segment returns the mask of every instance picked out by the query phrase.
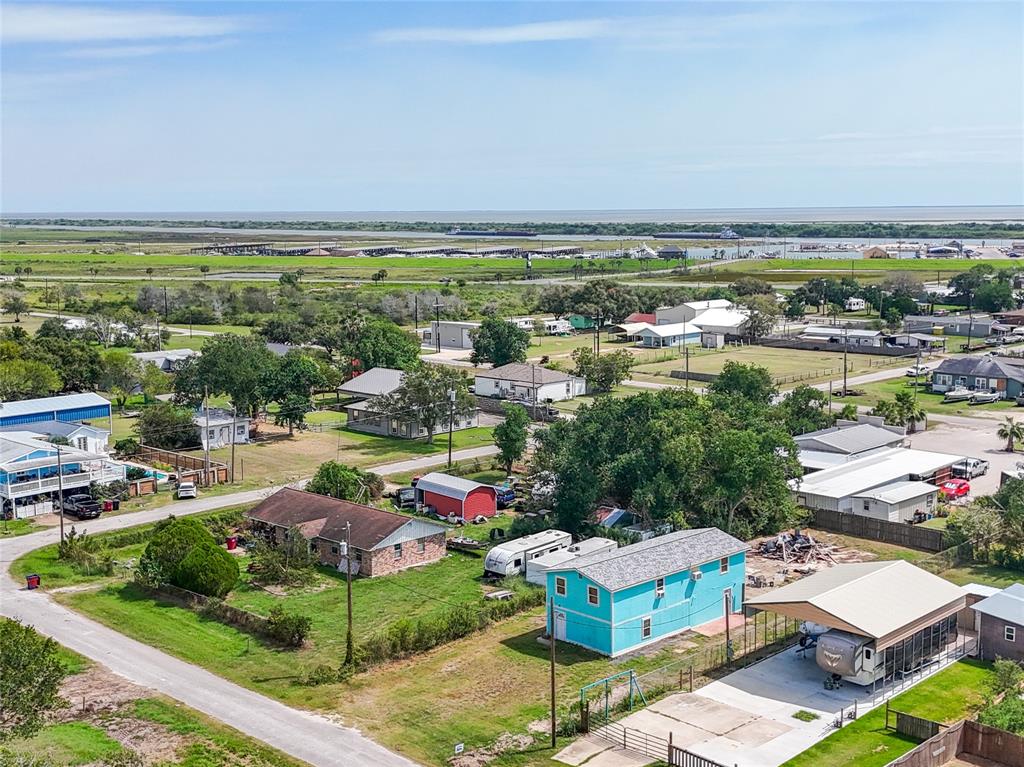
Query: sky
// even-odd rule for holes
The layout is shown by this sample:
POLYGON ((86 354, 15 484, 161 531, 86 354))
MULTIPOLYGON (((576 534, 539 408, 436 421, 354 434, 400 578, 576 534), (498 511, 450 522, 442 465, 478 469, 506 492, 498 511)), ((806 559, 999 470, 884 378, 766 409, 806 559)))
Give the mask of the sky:
POLYGON ((1024 204, 1024 3, 1018 2, 607 2, 349 3, 343 2, 33 3, 4 1, 0 7, 0 212, 504 210, 1024 204))

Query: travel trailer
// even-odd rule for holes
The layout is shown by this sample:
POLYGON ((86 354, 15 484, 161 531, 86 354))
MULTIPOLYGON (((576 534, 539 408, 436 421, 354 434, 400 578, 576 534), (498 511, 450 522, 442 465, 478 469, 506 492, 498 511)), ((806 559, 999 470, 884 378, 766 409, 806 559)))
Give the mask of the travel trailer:
POLYGON ((496 577, 500 578, 518 574, 525 574, 528 562, 533 559, 567 548, 572 544, 572 538, 569 533, 557 530, 546 530, 497 545, 489 550, 484 561, 484 573, 486 577, 496 577))

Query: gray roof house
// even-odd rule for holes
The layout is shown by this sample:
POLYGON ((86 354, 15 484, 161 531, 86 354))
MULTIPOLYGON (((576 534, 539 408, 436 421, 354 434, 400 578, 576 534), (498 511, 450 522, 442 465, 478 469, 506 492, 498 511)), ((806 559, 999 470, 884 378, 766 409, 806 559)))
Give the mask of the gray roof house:
POLYGON ((400 370, 387 368, 375 367, 351 379, 338 388, 339 393, 348 394, 354 396, 369 397, 382 396, 391 393, 401 385, 404 379, 404 372, 400 370))
POLYGON ((977 628, 979 639, 979 656, 985 660, 1004 658, 1020 662, 1024 660, 1024 584, 1016 583, 972 605, 977 617, 977 628))
POLYGON ((1024 390, 1024 360, 1005 358, 995 358, 987 357, 971 357, 949 358, 943 361, 932 373, 932 391, 943 392, 959 387, 982 391, 997 391, 1004 399, 1018 397, 1024 390))
POLYGON ((860 416, 857 421, 838 420, 836 426, 795 436, 794 440, 798 446, 800 463, 806 472, 820 470, 866 456, 884 449, 904 446, 905 428, 885 425, 882 417, 860 416))

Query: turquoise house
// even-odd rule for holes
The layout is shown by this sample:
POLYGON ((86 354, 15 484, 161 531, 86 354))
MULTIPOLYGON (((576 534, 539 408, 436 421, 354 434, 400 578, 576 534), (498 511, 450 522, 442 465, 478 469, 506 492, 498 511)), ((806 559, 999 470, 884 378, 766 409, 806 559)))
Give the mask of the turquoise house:
POLYGON ((612 657, 641 648, 646 645, 724 617, 727 602, 731 613, 741 610, 745 577, 745 543, 716 528, 703 528, 678 531, 614 550, 580 557, 547 571, 547 596, 553 607, 548 616, 548 628, 559 641, 566 641, 612 657))

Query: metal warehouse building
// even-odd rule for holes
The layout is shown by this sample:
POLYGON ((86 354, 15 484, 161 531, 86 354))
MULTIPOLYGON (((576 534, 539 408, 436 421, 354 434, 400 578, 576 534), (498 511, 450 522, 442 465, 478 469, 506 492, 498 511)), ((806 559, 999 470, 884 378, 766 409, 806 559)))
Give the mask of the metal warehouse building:
POLYGON ((78 393, 51 397, 0 403, 0 427, 21 425, 43 421, 78 422, 97 419, 107 419, 107 429, 112 431, 112 417, 111 402, 94 393, 78 393))

